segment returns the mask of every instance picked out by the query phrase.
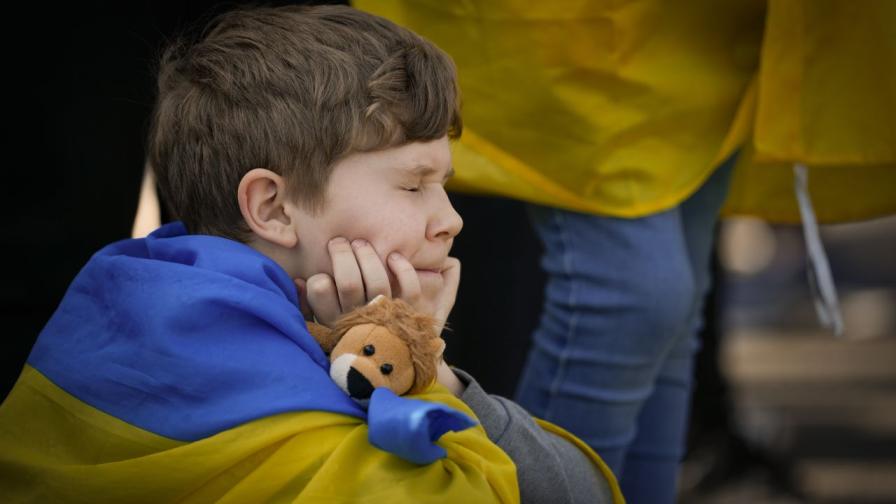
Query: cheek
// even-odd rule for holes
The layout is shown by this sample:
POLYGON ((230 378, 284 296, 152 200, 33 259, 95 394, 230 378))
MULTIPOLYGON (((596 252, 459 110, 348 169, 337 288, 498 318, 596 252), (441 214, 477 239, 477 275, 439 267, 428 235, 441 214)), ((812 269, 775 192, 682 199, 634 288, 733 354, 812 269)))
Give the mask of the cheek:
POLYGON ((321 244, 316 244, 312 252, 311 258, 308 262, 311 267, 310 271, 314 274, 324 272, 332 275, 332 263, 327 250, 327 245, 325 241, 321 244))
POLYGON ((412 260, 426 242, 426 222, 422 211, 408 202, 397 201, 385 206, 342 206, 328 225, 328 234, 321 247, 325 260, 324 264, 329 271, 329 256, 326 250, 327 240, 340 235, 350 240, 363 239, 371 243, 385 265, 388 254, 397 252, 412 260))
POLYGON ((406 393, 412 388, 414 375, 412 367, 399 373, 393 373, 389 378, 392 389, 399 395, 406 393))
POLYGON ((399 252, 407 258, 412 259, 414 255, 421 247, 425 241, 425 225, 422 220, 406 214, 383 213, 365 219, 366 225, 358 227, 356 236, 363 237, 372 244, 383 261, 390 252, 399 252))

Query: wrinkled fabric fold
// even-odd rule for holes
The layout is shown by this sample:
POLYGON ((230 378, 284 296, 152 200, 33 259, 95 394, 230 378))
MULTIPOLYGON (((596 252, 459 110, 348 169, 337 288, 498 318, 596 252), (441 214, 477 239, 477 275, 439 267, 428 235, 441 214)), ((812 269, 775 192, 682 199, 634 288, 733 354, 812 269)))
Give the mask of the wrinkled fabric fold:
MULTIPOLYGON (((189 442, 174 440, 137 428, 84 403, 65 392, 32 367, 26 366, 16 386, 0 408, 0 493, 5 503, 34 502, 95 503, 227 502, 362 502, 372 498, 393 502, 519 502, 514 463, 498 447, 489 441, 480 426, 446 435, 439 442, 448 455, 426 466, 411 463, 369 444, 368 427, 360 418, 320 411, 284 413, 254 420, 205 438, 189 442)), ((436 387, 417 397, 430 402, 444 403, 472 415, 465 405, 443 388, 436 387)))
MULTIPOLYGON (((74 280, 54 315, 41 333, 28 359, 28 378, 15 387, 39 392, 32 382, 39 376, 84 410, 107 416, 133 429, 173 442, 187 443, 208 439, 255 421, 296 412, 324 412, 347 418, 339 422, 369 423, 375 430, 382 421, 390 438, 378 446, 408 460, 432 462, 446 453, 436 446, 431 424, 408 420, 431 414, 435 407, 429 403, 398 397, 390 398, 390 408, 376 408, 371 415, 352 400, 329 378, 329 361, 308 330, 298 308, 297 290, 288 275, 273 261, 244 244, 218 237, 188 234, 180 222, 162 227, 146 238, 113 243, 95 254, 74 280)), ((23 410, 8 421, 28 423, 29 412, 23 410)), ((52 414, 71 415, 64 407, 52 414)), ((449 406, 440 406, 439 411, 450 412, 449 406)))
POLYGON ((377 418, 376 422, 369 425, 369 437, 371 444, 398 455, 406 460, 419 464, 428 464, 446 456, 445 449, 433 443, 448 431, 461 431, 476 425, 475 421, 466 415, 443 405, 410 399, 403 399, 387 388, 377 388, 371 398, 368 412, 371 418, 377 418))

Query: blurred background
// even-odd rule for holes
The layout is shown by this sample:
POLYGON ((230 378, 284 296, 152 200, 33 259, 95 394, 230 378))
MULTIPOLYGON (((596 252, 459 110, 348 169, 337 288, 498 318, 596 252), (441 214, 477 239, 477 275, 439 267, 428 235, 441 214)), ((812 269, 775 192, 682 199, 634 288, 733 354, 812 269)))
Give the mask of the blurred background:
MULTIPOLYGON (((819 326, 808 283, 802 227, 771 225, 753 218, 731 217, 721 221, 714 264, 717 279, 707 304, 707 320, 698 365, 688 453, 680 478, 680 502, 706 504, 759 503, 883 504, 896 502, 896 260, 896 217, 820 227, 840 297, 846 332, 839 338, 819 326)), ((538 266, 540 245, 528 224, 523 206, 515 201, 454 194, 451 198, 465 220, 464 231, 457 238, 454 251, 464 265, 463 279, 447 337, 449 362, 470 371, 493 393, 512 396, 540 310, 543 275, 538 266)))
MULTIPOLYGON (((718 280, 711 291, 698 368, 688 454, 682 470, 680 503, 896 503, 896 260, 896 218, 820 227, 840 296, 846 334, 839 339, 818 325, 807 278, 804 242, 800 226, 772 226, 757 219, 731 217, 721 222, 715 264, 718 280)), ((528 347, 528 336, 538 320, 543 275, 538 268, 539 245, 520 204, 507 200, 456 195, 452 197, 466 224, 453 249, 464 264, 464 275, 452 323, 454 333, 447 335, 450 361, 469 370, 492 392, 511 396, 528 347)))
POLYGON ((721 224, 718 256, 721 279, 716 288, 718 358, 723 380, 728 383, 729 413, 728 433, 702 428, 701 406, 707 403, 706 390, 697 396, 692 433, 692 448, 682 475, 683 502, 772 502, 879 503, 896 501, 896 260, 896 218, 887 218, 851 224, 824 226, 820 229, 839 291, 845 327, 844 337, 836 338, 819 327, 807 282, 805 253, 801 227, 773 226, 751 218, 731 218, 721 224))
MULTIPOLYGON (((845 321, 845 335, 838 339, 818 326, 808 285, 802 229, 794 226, 772 226, 753 218, 728 218, 718 228, 719 242, 714 265, 718 274, 707 310, 687 458, 681 473, 681 503, 778 503, 873 504, 896 500, 896 218, 821 227, 845 321)), ((42 21, 33 32, 48 44, 15 51, 15 64, 21 71, 10 106, 10 157, 20 163, 10 167, 3 200, 12 219, 2 236, 11 267, 2 291, 5 329, 2 397, 6 397, 34 340, 81 265, 104 244, 133 235, 142 236, 169 218, 154 198, 152 180, 143 178, 143 137, 153 95, 152 67, 160 45, 174 34, 232 4, 205 1, 173 4, 135 3, 121 13, 107 6, 61 8, 49 20, 41 8, 20 6, 10 17, 42 21)), ((493 393, 512 397, 539 314, 544 277, 539 266, 540 245, 530 226, 522 203, 504 199, 452 194, 453 202, 465 220, 464 232, 457 238, 454 253, 464 264, 463 281, 447 335, 449 362, 471 372, 493 393)), ((7 41, 19 48, 21 39, 7 41)))

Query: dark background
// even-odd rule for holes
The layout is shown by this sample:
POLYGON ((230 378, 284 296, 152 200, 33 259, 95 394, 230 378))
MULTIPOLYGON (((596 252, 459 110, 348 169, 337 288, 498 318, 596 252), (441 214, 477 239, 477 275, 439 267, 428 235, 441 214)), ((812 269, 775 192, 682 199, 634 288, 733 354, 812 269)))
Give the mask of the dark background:
POLYGON ((36 337, 57 306, 72 279, 93 253, 108 243, 130 237, 137 206, 145 156, 144 143, 155 94, 155 67, 166 41, 212 18, 215 14, 244 2, 132 2, 13 3, 4 7, 4 87, 6 95, 4 111, 5 143, 2 197, 5 225, 0 236, 6 267, 0 290, 0 308, 4 322, 0 384, 0 397, 5 397, 19 374, 36 337))

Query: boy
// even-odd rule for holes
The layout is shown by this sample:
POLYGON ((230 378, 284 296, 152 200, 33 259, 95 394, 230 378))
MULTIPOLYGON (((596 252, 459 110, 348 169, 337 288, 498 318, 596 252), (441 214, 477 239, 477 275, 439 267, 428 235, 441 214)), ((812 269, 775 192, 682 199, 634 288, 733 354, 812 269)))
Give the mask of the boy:
POLYGON ((364 412, 328 379, 326 357, 307 332, 301 311, 324 325, 380 294, 399 297, 444 322, 454 302, 461 265, 447 254, 462 225, 442 186, 452 172, 448 139, 460 136, 461 126, 453 66, 447 56, 425 40, 382 19, 346 7, 253 9, 222 15, 197 43, 167 50, 159 71, 159 94, 149 141, 149 156, 163 195, 182 222, 162 227, 146 239, 115 243, 97 253, 81 272, 39 338, 18 383, 0 409, 0 489, 14 501, 170 501, 457 501, 604 502, 620 498, 611 474, 578 440, 549 425, 536 423, 514 403, 486 395, 469 376, 441 365, 438 385, 418 397, 474 415, 482 425, 440 438, 446 457, 418 466, 369 444, 364 412))

